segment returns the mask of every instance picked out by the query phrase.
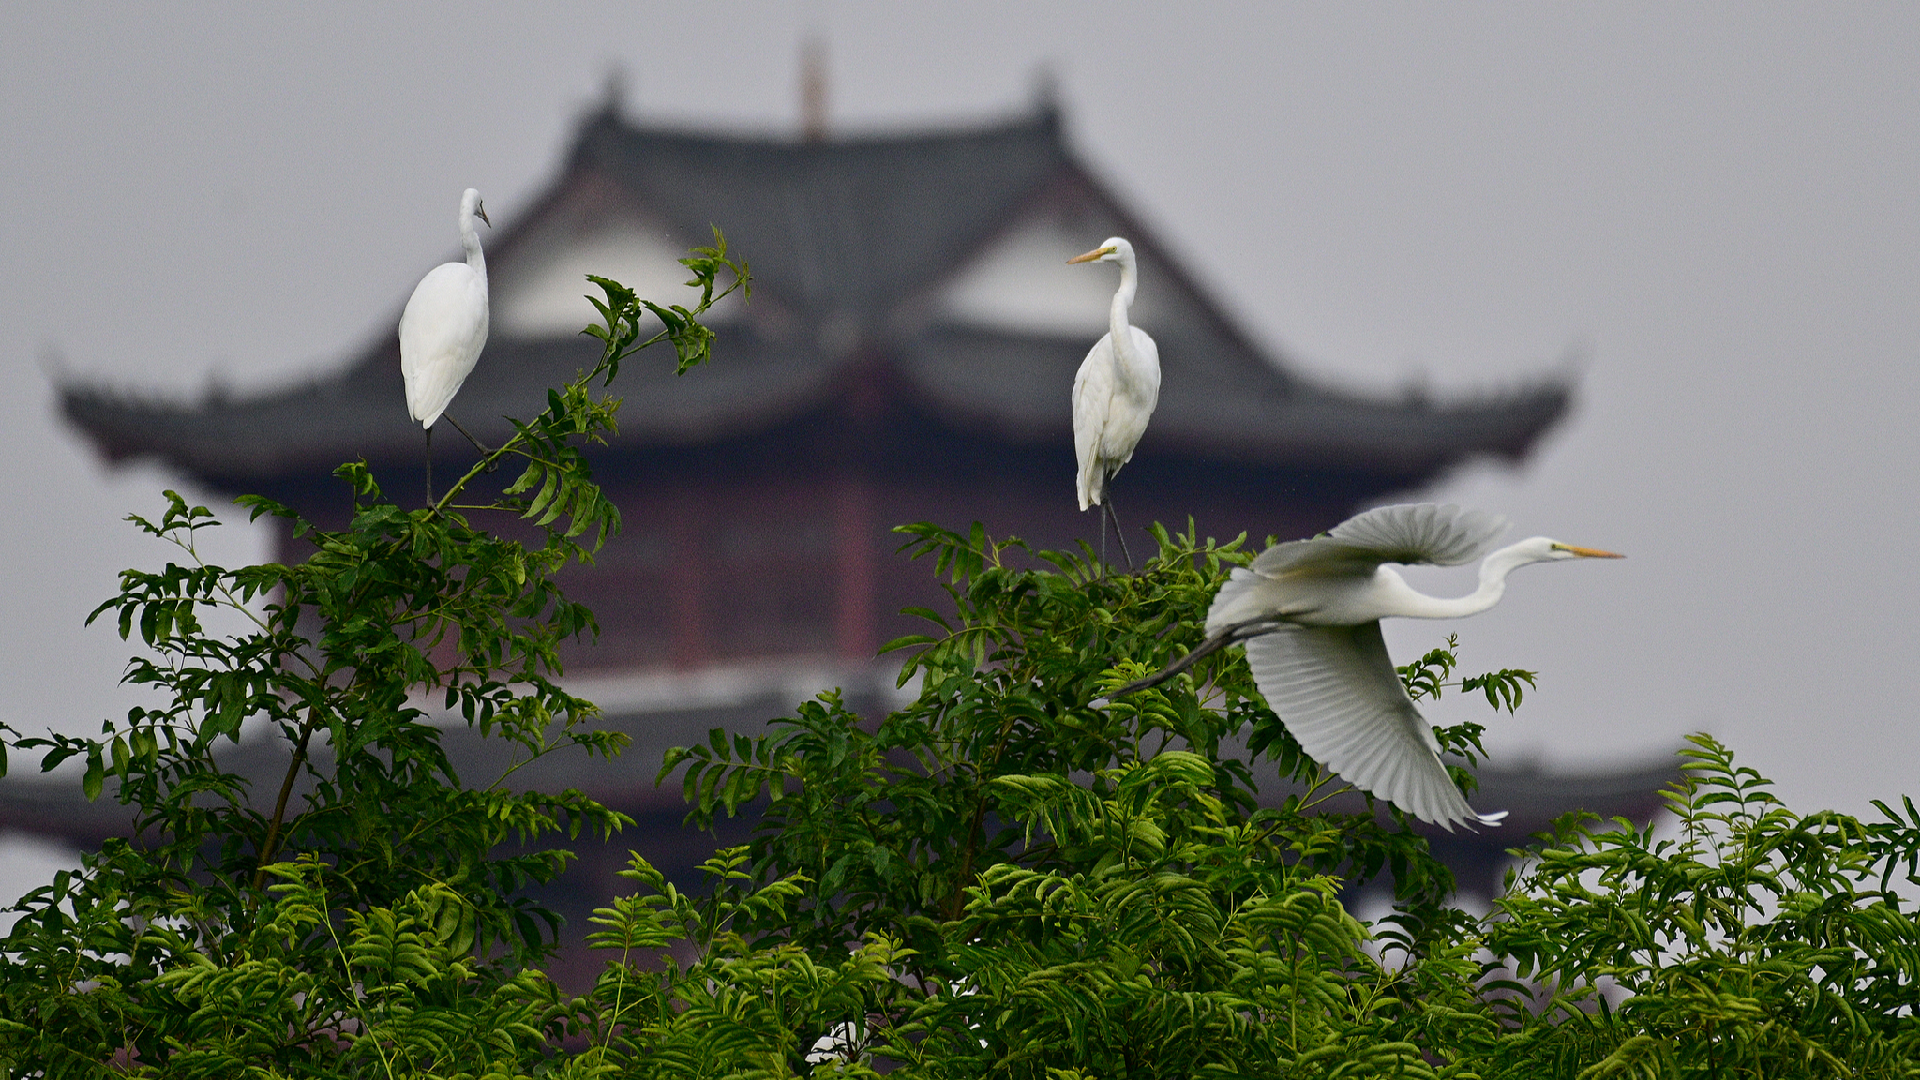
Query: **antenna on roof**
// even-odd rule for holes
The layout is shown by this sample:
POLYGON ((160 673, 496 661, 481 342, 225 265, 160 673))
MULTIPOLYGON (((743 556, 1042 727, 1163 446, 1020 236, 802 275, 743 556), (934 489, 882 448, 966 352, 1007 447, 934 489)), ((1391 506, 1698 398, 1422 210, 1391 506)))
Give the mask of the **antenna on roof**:
POLYGON ((824 141, 827 137, 828 92, 827 45, 819 34, 809 34, 801 45, 800 82, 801 133, 804 140, 810 142, 824 141))

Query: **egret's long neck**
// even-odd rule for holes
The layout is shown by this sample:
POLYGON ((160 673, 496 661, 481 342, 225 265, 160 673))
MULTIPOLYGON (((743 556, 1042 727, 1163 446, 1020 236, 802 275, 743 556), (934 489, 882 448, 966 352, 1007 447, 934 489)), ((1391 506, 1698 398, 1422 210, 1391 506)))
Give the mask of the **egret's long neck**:
POLYGON ((1504 594, 1506 578, 1516 568, 1539 559, 1522 551, 1523 545, 1517 544, 1493 552, 1484 559, 1479 568, 1477 589, 1469 595, 1456 598, 1432 597, 1417 593, 1419 610, 1404 612, 1412 617, 1429 618, 1453 618, 1474 615, 1495 606, 1504 594))
POLYGON ((1117 378, 1128 383, 1136 382, 1135 372, 1141 362, 1135 353, 1129 318, 1129 309, 1136 295, 1137 283, 1137 271, 1135 261, 1129 252, 1120 262, 1121 280, 1110 307, 1109 329, 1117 378))
POLYGON ((1120 283, 1110 307, 1110 330, 1117 350, 1123 341, 1130 343, 1129 324, 1129 309, 1135 298, 1137 287, 1137 270, 1135 260, 1129 257, 1120 260, 1121 274, 1120 283))
POLYGON ((462 243, 465 253, 467 264, 475 271, 484 286, 486 280, 486 262, 477 231, 474 225, 474 217, 471 212, 463 214, 460 229, 462 243))

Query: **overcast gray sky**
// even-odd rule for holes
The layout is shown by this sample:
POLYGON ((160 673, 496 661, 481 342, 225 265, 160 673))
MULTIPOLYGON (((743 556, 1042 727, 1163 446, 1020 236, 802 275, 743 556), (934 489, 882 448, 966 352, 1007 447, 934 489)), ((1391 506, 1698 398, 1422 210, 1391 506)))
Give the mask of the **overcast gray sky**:
MULTIPOLYGON (((1719 733, 1803 810, 1913 792, 1920 737, 1908 684, 1920 629, 1914 485, 1920 433, 1920 5, 1436 5, 819 3, 266 5, 0 7, 0 359, 13 512, 4 515, 5 610, 0 629, 0 714, 17 726, 91 730, 135 699, 114 685, 126 650, 108 629, 80 627, 122 568, 168 558, 119 519, 155 509, 174 478, 151 466, 109 471, 56 418, 48 365, 128 386, 191 396, 216 377, 242 389, 307 377, 387 334, 419 274, 452 253, 451 200, 472 184, 504 227, 552 177, 575 118, 618 63, 643 118, 775 131, 795 128, 798 43, 811 28, 830 40, 832 121, 845 129, 971 121, 1026 108, 1040 66, 1056 72, 1077 150, 1258 337, 1314 374, 1384 389, 1419 380, 1441 395, 1495 386, 1580 358, 1580 411, 1524 470, 1474 469, 1418 496, 1486 505, 1532 533, 1628 553, 1627 562, 1524 569, 1501 608, 1462 625, 1399 624, 1389 640, 1404 656, 1460 631, 1467 665, 1538 668, 1542 688, 1489 739, 1500 758, 1570 766, 1665 750, 1691 729, 1719 733)), ((259 540, 237 526, 219 558, 257 558, 259 540)))

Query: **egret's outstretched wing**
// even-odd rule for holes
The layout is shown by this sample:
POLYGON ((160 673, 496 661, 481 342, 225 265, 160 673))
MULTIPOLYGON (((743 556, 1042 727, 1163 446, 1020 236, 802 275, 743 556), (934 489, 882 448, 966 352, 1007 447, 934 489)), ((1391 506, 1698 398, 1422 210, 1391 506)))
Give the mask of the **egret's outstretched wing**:
POLYGON ((1342 522, 1326 535, 1274 545, 1260 554, 1251 565, 1256 573, 1273 578, 1292 571, 1332 574, 1368 574, 1381 563, 1457 565, 1475 560, 1507 527, 1507 520, 1497 515, 1452 505, 1401 504, 1375 508, 1342 522))
POLYGON ((1246 642, 1246 655, 1255 680, 1265 699, 1307 753, 1355 785, 1419 818, 1452 829, 1455 823, 1496 825, 1506 814, 1482 815, 1472 810, 1442 765, 1432 730, 1408 696, 1388 655, 1378 621, 1351 626, 1285 626, 1246 642))

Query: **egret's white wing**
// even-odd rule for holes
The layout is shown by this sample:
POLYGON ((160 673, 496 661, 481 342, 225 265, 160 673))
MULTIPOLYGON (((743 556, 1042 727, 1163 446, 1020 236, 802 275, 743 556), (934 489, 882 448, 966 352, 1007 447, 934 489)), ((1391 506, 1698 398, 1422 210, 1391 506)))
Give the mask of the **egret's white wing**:
POLYGON ((1273 578, 1292 571, 1364 575, 1381 563, 1457 565, 1477 559, 1508 525, 1505 518, 1487 512, 1439 504, 1399 504, 1372 509, 1340 523, 1326 535, 1278 544, 1265 550, 1252 562, 1253 571, 1273 578))
POLYGON ((1464 509, 1454 504, 1394 504, 1365 512, 1337 525, 1329 534, 1335 539, 1398 556, 1381 561, 1404 563, 1463 564, 1477 558, 1509 525, 1504 517, 1475 509, 1464 509))
POLYGON ((1352 626, 1285 626, 1246 642, 1246 654, 1254 679, 1269 704, 1308 754, 1360 788, 1389 801, 1416 817, 1452 829, 1455 823, 1496 825, 1505 814, 1481 815, 1472 810, 1438 758, 1439 747, 1431 728, 1408 696, 1387 652, 1378 621, 1352 626))
POLYGON ((1072 418, 1075 450, 1078 464, 1077 491, 1080 510, 1102 503, 1107 470, 1101 455, 1102 440, 1113 398, 1113 363, 1111 334, 1101 337, 1092 347, 1077 372, 1072 391, 1072 418))
POLYGON ((404 310, 399 325, 401 364, 409 415, 429 428, 450 403, 474 367, 487 338, 489 319, 486 280, 466 263, 446 263, 435 267, 420 281, 404 310))
POLYGON ((1110 421, 1107 448, 1109 455, 1120 453, 1123 462, 1131 457, 1134 448, 1140 440, 1156 407, 1162 379, 1157 346, 1151 337, 1138 326, 1129 326, 1132 360, 1127 364, 1124 379, 1116 388, 1117 395, 1125 402, 1127 415, 1124 424, 1117 430, 1110 421))
POLYGON ((1261 632, 1258 624, 1270 621, 1282 621, 1297 612, 1289 602, 1297 599, 1298 604, 1312 604, 1313 598, 1296 589, 1286 589, 1282 582, 1244 567, 1235 567, 1209 606, 1204 629, 1210 638, 1223 633, 1231 633, 1235 639, 1261 632), (1286 593, 1301 593, 1297 598, 1286 593))
POLYGON ((1110 365, 1108 377, 1110 398, 1100 436, 1098 453, 1110 477, 1129 461, 1144 434, 1157 403, 1161 377, 1156 344, 1139 327, 1129 327, 1130 359, 1124 363, 1111 355, 1111 334, 1101 341, 1108 346, 1106 361, 1110 365))

